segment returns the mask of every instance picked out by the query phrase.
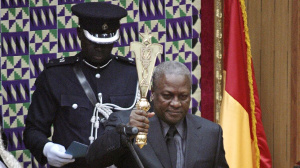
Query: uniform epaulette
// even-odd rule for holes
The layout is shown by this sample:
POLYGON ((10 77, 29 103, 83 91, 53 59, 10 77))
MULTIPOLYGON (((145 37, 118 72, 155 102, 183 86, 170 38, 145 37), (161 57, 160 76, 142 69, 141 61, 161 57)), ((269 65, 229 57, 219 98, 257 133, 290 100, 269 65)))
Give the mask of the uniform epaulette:
POLYGON ((70 57, 62 57, 57 59, 53 59, 49 60, 50 61, 46 64, 46 68, 53 67, 53 66, 57 66, 69 64, 72 64, 79 61, 79 56, 72 56, 70 57))
POLYGON ((126 62, 130 64, 135 65, 135 59, 131 58, 129 58, 121 56, 115 56, 114 58, 119 61, 126 62))

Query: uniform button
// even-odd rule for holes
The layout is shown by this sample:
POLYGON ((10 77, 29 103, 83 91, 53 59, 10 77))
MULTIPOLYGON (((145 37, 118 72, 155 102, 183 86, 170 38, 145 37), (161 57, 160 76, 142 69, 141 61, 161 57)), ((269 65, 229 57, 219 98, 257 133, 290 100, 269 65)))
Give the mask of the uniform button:
POLYGON ((94 76, 97 78, 100 78, 101 75, 98 73, 94 76))
POLYGON ((78 107, 78 103, 77 105, 76 103, 72 105, 73 110, 74 109, 77 109, 78 107))

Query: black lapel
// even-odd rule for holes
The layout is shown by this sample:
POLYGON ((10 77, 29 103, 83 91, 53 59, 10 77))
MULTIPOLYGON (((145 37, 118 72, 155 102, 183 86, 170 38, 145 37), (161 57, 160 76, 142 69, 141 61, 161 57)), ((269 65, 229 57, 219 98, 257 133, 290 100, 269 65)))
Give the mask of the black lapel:
POLYGON ((161 162, 164 167, 166 168, 170 168, 171 166, 171 161, 168 154, 168 150, 164 139, 160 124, 158 117, 156 115, 151 118, 150 117, 150 122, 148 134, 148 142, 151 146, 158 158, 161 162))
POLYGON ((185 166, 186 168, 190 168, 195 167, 194 165, 197 159, 198 160, 200 156, 201 158, 202 152, 201 154, 202 139, 203 139, 201 135, 201 123, 197 122, 196 121, 193 117, 192 114, 187 114, 186 118, 187 128, 187 136, 185 156, 185 166))

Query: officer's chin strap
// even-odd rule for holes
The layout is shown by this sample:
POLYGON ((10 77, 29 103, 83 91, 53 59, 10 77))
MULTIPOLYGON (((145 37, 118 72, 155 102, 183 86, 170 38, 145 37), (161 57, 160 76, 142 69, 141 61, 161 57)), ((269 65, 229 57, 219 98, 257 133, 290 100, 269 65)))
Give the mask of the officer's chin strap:
POLYGON ((126 108, 121 107, 117 105, 109 103, 102 103, 102 93, 99 93, 98 96, 99 102, 96 103, 95 106, 92 118, 91 119, 92 126, 91 127, 91 134, 89 138, 90 144, 94 143, 92 142, 97 139, 98 131, 99 126, 100 122, 103 122, 109 118, 109 115, 113 113, 112 109, 113 110, 128 110, 132 109, 135 105, 137 100, 141 99, 140 98, 140 94, 139 87, 138 83, 137 83, 135 99, 133 103, 130 107, 126 108), (100 121, 99 113, 104 117, 100 121))

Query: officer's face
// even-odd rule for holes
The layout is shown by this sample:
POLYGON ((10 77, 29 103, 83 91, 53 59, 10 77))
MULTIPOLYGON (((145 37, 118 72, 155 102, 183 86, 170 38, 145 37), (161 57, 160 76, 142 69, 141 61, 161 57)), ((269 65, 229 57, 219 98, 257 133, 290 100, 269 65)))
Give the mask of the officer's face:
POLYGON ((78 28, 77 30, 78 36, 81 41, 81 45, 82 51, 83 54, 85 59, 90 63, 97 66, 98 65, 102 65, 106 63, 110 58, 110 55, 114 44, 97 44, 92 42, 86 38, 83 32, 83 30, 82 28, 78 28))
POLYGON ((166 75, 162 75, 159 80, 155 81, 157 82, 155 86, 154 90, 152 89, 154 108, 155 113, 159 118, 165 122, 170 125, 174 125, 180 121, 181 119, 185 117, 188 111, 191 99, 190 95, 191 85, 190 81, 187 76, 183 75, 168 74, 166 75))

